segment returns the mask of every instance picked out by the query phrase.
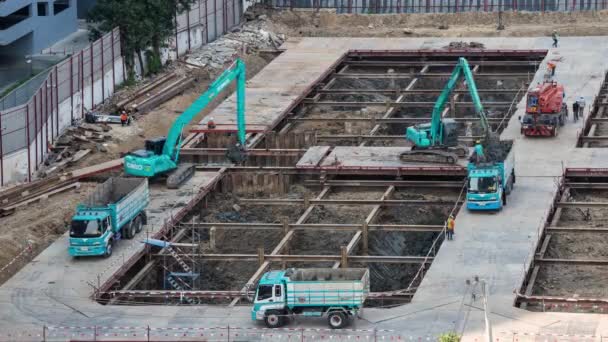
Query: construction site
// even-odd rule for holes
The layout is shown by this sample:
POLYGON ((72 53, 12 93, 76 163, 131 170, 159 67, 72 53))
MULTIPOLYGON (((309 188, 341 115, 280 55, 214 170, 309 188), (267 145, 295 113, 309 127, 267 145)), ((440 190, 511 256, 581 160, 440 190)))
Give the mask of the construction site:
POLYGON ((31 170, 30 180, 4 186, 0 194, 0 341, 189 341, 436 340, 451 333, 463 341, 601 341, 608 336, 607 250, 608 164, 608 62, 608 24, 606 11, 533 13, 512 11, 504 14, 505 29, 496 31, 496 13, 410 14, 338 14, 331 10, 290 9, 252 6, 239 28, 169 64, 163 73, 121 90, 55 137, 44 149, 37 139, 32 152, 41 163, 31 170), (129 126, 113 113, 129 108, 129 126), (559 44, 553 47, 552 30, 560 31, 559 44), (581 104, 575 120, 572 103, 581 104))

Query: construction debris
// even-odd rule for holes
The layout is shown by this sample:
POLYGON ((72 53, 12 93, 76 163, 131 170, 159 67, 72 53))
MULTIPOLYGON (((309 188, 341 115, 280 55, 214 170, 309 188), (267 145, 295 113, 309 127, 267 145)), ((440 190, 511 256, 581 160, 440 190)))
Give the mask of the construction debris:
POLYGON ((460 41, 456 42, 450 42, 449 45, 442 47, 445 49, 485 49, 485 45, 483 43, 475 42, 469 42, 460 41))
POLYGON ((270 49, 277 49, 282 45, 285 40, 285 36, 276 34, 264 28, 265 24, 265 16, 260 15, 257 20, 249 22, 216 40, 191 53, 190 57, 186 61, 187 63, 212 69, 221 69, 227 64, 231 63, 238 54, 252 54, 259 50, 270 49))

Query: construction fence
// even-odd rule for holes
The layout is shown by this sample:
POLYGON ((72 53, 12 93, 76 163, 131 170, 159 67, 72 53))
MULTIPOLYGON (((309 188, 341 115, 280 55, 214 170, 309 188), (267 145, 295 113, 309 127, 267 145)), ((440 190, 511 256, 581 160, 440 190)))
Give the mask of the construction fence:
MULTIPOLYGON (((0 339, 14 341, 178 341, 263 341, 286 342, 321 341, 365 341, 369 342, 388 341, 433 342, 438 341, 437 337, 428 335, 424 336, 418 336, 392 330, 374 329, 364 329, 286 328, 270 329, 254 327, 234 327, 230 326, 212 327, 152 327, 148 326, 132 327, 118 327, 96 326, 85 327, 67 326, 44 326, 32 331, 0 332, 0 339)), ((576 335, 545 333, 508 332, 494 331, 492 341, 497 342, 506 341, 529 342, 545 341, 550 342, 597 342, 608 341, 606 337, 591 335, 576 335)), ((488 341, 484 336, 469 338, 476 341, 488 341)))
POLYGON ((192 50, 215 40, 220 37, 234 27, 240 24, 244 8, 243 8, 245 1, 233 0, 197 0, 192 6, 190 12, 178 14, 176 20, 177 28, 175 33, 175 37, 171 39, 169 45, 174 55, 169 57, 181 56, 192 50))
POLYGON ((377 14, 404 13, 444 13, 477 12, 522 11, 538 12, 559 11, 563 12, 574 11, 594 11, 607 9, 608 0, 271 0, 273 8, 284 9, 306 8, 315 10, 330 9, 340 13, 377 14))
MULTIPOLYGON (((119 29, 114 29, 86 48, 70 56, 63 61, 51 67, 44 80, 37 80, 40 84, 36 91, 19 88, 7 96, 16 105, 10 108, 0 107, 0 186, 17 181, 30 181, 52 145, 63 131, 77 119, 81 119, 86 111, 101 103, 113 93, 117 84, 122 83, 124 73, 121 52, 119 29)), ((23 87, 28 87, 30 83, 26 83, 23 87)))

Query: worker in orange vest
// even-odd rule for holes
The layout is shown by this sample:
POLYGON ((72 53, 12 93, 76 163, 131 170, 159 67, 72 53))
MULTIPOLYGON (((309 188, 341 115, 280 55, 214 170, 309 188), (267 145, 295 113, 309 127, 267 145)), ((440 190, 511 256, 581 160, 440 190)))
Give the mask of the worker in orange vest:
POLYGON ((551 72, 551 76, 552 78, 555 74, 556 64, 550 61, 549 63, 548 61, 548 67, 551 72))
POLYGON ((128 124, 129 118, 125 110, 124 109, 121 113, 120 118, 121 124, 122 126, 126 126, 128 124))
POLYGON ((447 220, 446 226, 447 230, 446 228, 447 239, 449 240, 453 240, 453 238, 455 227, 455 220, 453 215, 451 214, 450 214, 447 220))

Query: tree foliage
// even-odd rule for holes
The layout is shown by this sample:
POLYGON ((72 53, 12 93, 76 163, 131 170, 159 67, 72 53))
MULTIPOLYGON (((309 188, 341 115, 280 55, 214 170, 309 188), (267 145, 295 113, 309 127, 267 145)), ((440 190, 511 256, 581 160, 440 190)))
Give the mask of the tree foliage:
POLYGON ((134 75, 134 60, 136 56, 143 71, 143 60, 142 53, 151 47, 151 52, 145 54, 152 63, 154 73, 159 69, 161 49, 168 38, 172 37, 176 28, 176 15, 190 9, 195 0, 98 0, 95 6, 89 14, 90 29, 93 37, 99 37, 104 32, 108 32, 115 27, 120 27, 122 51, 125 57, 125 62, 128 72, 128 78, 132 79, 134 75))
POLYGON ((451 332, 449 333, 445 333, 439 336, 438 341, 439 342, 460 342, 460 337, 458 334, 451 332))

